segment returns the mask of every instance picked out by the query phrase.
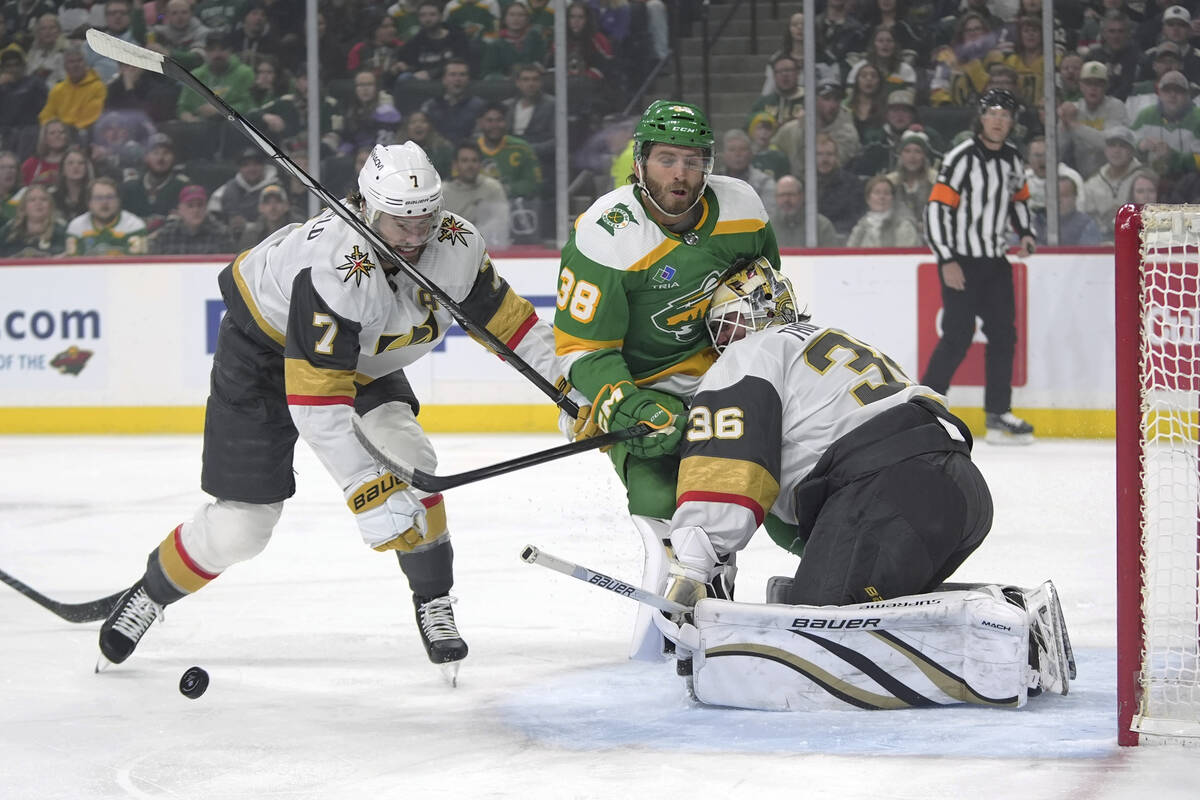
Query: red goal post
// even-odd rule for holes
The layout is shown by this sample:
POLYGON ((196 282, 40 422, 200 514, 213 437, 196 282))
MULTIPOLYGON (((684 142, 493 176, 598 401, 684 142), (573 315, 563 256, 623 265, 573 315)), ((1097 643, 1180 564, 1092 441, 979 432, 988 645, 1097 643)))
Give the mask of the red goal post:
POLYGON ((1166 742, 1200 744, 1200 316, 1200 205, 1125 205, 1117 213, 1115 251, 1118 739, 1121 745, 1166 742))

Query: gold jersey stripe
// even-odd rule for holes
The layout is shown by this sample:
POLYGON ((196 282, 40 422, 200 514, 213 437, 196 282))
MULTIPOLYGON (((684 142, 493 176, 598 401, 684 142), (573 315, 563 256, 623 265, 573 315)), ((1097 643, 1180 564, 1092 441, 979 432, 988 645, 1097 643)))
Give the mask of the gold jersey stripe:
POLYGON ((752 233, 765 228, 765 221, 757 219, 739 219, 737 220, 729 220, 719 221, 715 224, 711 236, 744 233, 752 233))
POLYGON ((357 373, 353 370, 336 370, 319 368, 305 360, 297 358, 285 358, 285 383, 287 394, 315 397, 345 397, 354 398, 356 394, 355 379, 357 373))
POLYGON ((681 459, 677 485, 677 499, 690 492, 708 492, 738 495, 754 501, 765 512, 771 508, 780 491, 778 481, 762 465, 748 461, 707 456, 689 456, 681 459))
POLYGON ((422 499, 422 503, 426 508, 427 532, 425 538, 430 541, 440 538, 448 532, 448 525, 444 501, 441 493, 422 499))
POLYGON ((555 347, 556 355, 561 356, 576 352, 588 352, 609 349, 620 349, 623 345, 623 339, 613 340, 592 340, 574 336, 563 331, 558 327, 554 328, 555 347))
POLYGON ((635 383, 640 386, 647 385, 672 375, 679 374, 698 376, 704 375, 716 361, 717 353, 713 348, 709 347, 659 372, 643 378, 635 379, 635 383))
POLYGON ((178 541, 181 525, 163 540, 158 549, 158 560, 166 576, 174 586, 183 592, 189 594, 197 591, 218 576, 203 571, 181 550, 178 541))
POLYGON ((499 307, 485 326, 486 330, 502 341, 507 343, 518 331, 534 311, 532 304, 509 287, 499 307))
POLYGON ((630 266, 628 271, 632 272, 645 270, 663 259, 672 251, 681 244, 681 240, 666 239, 653 248, 650 252, 636 261, 630 266))
POLYGON ((253 318, 262 331, 275 341, 282 346, 286 344, 286 338, 283 332, 278 331, 265 320, 240 270, 240 263, 252 252, 248 250, 241 253, 233 263, 232 272, 236 285, 241 296, 253 318))

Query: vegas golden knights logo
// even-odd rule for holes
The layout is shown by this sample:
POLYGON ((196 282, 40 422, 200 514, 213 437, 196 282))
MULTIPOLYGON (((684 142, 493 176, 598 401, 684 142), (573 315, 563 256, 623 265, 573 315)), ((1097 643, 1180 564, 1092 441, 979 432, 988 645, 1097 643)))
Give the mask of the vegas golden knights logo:
POLYGON ((369 278, 372 270, 376 267, 369 259, 369 255, 361 251, 359 245, 354 245, 351 253, 344 256, 347 260, 345 264, 339 266, 335 269, 346 272, 342 282, 347 282, 354 278, 357 287, 361 285, 361 281, 365 277, 369 278))
POLYGON ((435 316, 432 310, 423 322, 404 334, 394 335, 385 334, 380 336, 375 349, 375 354, 408 346, 423 344, 435 341, 438 337, 440 329, 435 316))

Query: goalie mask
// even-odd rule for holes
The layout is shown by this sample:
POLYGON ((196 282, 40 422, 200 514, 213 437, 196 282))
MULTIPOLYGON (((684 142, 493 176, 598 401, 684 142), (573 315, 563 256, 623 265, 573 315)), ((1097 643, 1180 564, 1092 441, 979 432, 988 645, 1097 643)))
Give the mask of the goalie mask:
POLYGON ((738 260, 722 278, 715 289, 707 316, 707 326, 715 348, 721 352, 731 343, 745 337, 748 333, 797 321, 798 317, 792 285, 788 279, 775 269, 765 257, 758 257, 752 261, 738 260))
POLYGON ((409 141, 403 144, 387 146, 377 145, 371 151, 358 177, 358 187, 363 199, 362 211, 365 221, 391 244, 401 248, 415 248, 431 242, 438 231, 443 205, 440 176, 423 150, 415 142, 409 141))

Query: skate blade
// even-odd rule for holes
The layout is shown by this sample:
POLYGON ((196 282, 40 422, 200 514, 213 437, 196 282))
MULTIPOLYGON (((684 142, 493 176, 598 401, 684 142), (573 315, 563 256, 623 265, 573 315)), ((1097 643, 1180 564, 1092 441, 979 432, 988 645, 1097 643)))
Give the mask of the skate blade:
POLYGON ((453 661, 444 663, 437 665, 440 671, 444 680, 448 683, 451 688, 457 688, 457 675, 462 661, 453 661))
POLYGON ((102 655, 100 654, 94 668, 94 674, 99 674, 108 670, 111 667, 116 665, 110 661, 102 655))
POLYGON ((1012 434, 992 429, 987 431, 986 440, 989 444, 1004 445, 1015 445, 1020 446, 1033 444, 1035 440, 1033 433, 1025 434, 1012 434))

